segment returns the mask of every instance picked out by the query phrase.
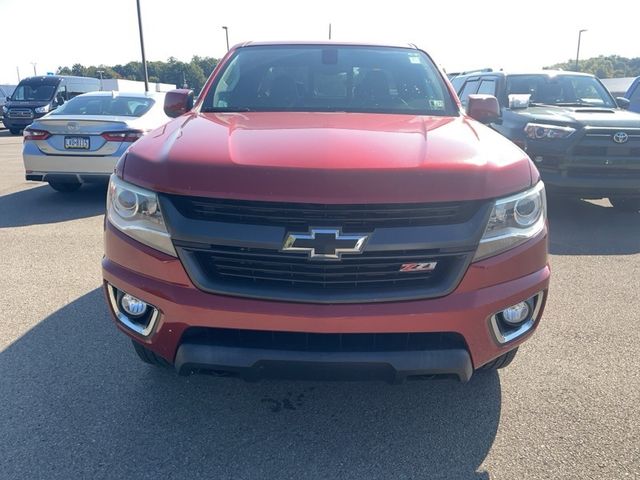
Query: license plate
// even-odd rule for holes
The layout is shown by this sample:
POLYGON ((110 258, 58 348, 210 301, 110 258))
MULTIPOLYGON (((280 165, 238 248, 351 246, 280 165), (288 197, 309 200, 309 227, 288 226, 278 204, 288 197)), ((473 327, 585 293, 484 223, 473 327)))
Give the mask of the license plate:
POLYGON ((64 145, 65 149, 90 149, 90 142, 89 137, 69 136, 64 137, 64 145))

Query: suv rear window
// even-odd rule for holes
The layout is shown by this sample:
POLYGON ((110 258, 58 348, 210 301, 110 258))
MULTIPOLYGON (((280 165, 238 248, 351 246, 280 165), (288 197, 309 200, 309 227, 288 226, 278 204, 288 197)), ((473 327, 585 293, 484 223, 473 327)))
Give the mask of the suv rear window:
POLYGON ((256 46, 239 48, 207 93, 201 111, 324 111, 451 115, 458 114, 452 99, 438 71, 428 57, 418 50, 392 47, 328 46, 256 46))

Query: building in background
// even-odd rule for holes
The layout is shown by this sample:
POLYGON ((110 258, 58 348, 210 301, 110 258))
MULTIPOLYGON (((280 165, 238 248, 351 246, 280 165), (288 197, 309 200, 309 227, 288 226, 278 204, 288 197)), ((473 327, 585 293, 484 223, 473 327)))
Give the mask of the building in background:
MULTIPOLYGON (((145 82, 122 79, 102 79, 102 91, 109 91, 140 92, 145 92, 145 82)), ((166 92, 177 88, 175 84, 158 83, 150 82, 149 87, 150 91, 161 92, 166 92)))

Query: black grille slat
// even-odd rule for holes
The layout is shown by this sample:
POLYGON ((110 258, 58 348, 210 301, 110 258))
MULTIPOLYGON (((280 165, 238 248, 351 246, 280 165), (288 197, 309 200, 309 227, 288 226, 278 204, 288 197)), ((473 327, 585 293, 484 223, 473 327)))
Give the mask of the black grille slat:
POLYGON ((388 287, 392 288, 404 285, 424 286, 439 280, 456 263, 463 262, 467 254, 461 253, 453 254, 449 253, 441 254, 430 251, 395 251, 356 255, 350 257, 344 256, 341 261, 333 262, 310 261, 305 255, 292 255, 269 250, 231 247, 191 248, 183 246, 183 250, 194 256, 199 267, 208 278, 221 278, 227 281, 246 282, 304 288, 325 289, 350 287, 354 289, 388 287), (438 261, 435 271, 400 272, 401 266, 405 263, 427 262, 438 261))
POLYGON ((177 196, 169 196, 172 203, 181 214, 190 219, 242 224, 282 226, 290 228, 331 225, 341 225, 343 229, 363 228, 368 230, 401 226, 420 226, 462 223, 470 219, 480 207, 481 203, 472 201, 422 204, 358 205, 335 205, 305 204, 204 198, 177 196))
POLYGON ((413 276, 406 278, 397 277, 393 279, 387 277, 375 279, 364 279, 360 278, 356 280, 312 280, 303 279, 298 276, 295 278, 287 279, 287 277, 278 276, 256 275, 249 276, 229 273, 220 273, 221 276, 228 277, 232 277, 241 279, 262 280, 284 283, 318 285, 330 286, 345 285, 350 285, 356 287, 359 285, 370 284, 390 284, 398 282, 407 282, 416 280, 415 276, 413 276))
POLYGON ((464 340, 459 334, 446 332, 414 333, 315 333, 247 330, 192 327, 186 330, 182 337, 181 343, 194 343, 215 346, 254 349, 329 352, 388 351, 416 351, 467 348, 464 340))

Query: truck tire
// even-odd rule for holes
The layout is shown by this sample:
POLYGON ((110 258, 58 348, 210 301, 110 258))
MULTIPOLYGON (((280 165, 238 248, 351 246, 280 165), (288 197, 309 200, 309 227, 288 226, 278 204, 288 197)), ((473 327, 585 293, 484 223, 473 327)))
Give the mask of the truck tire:
POLYGON ((131 340, 135 351, 139 358, 145 363, 163 368, 167 368, 171 367, 171 364, 163 358, 159 356, 139 343, 133 340, 131 340))
POLYGON ((627 197, 621 196, 619 197, 609 197, 609 200, 615 209, 626 212, 636 212, 640 211, 640 197, 627 197))
POLYGON ((48 181, 50 187, 59 192, 65 193, 69 193, 77 191, 81 187, 81 183, 77 182, 64 182, 48 181))
POLYGON ((10 133, 13 135, 19 135, 21 130, 19 129, 13 128, 9 128, 10 133))
POLYGON ((486 364, 479 368, 479 371, 492 371, 504 368, 508 366, 514 359, 518 350, 518 346, 512 350, 506 353, 486 364))

